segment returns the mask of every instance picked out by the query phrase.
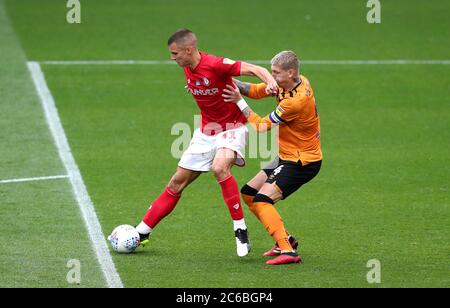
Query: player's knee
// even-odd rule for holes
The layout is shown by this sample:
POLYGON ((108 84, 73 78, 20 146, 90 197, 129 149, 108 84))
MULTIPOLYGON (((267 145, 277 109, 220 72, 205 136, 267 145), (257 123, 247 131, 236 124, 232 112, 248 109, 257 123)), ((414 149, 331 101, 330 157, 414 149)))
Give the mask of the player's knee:
POLYGON ((181 193, 183 189, 182 185, 179 183, 173 180, 171 180, 168 185, 169 189, 175 193, 181 193))
POLYGON ((253 203, 268 203, 274 205, 275 203, 273 199, 268 196, 264 194, 258 193, 253 200, 253 203))
POLYGON ((175 174, 170 181, 168 185, 169 188, 175 193, 181 193, 186 187, 188 183, 188 180, 183 178, 176 174, 175 174))
POLYGON ((219 164, 212 166, 211 171, 217 180, 219 181, 223 180, 231 174, 229 168, 219 164))
POLYGON ((247 184, 245 184, 241 189, 241 191, 240 191, 242 195, 253 196, 253 197, 257 195, 258 191, 252 187, 247 184))
POLYGON ((257 190, 250 186, 246 184, 241 189, 241 194, 242 198, 249 208, 252 209, 254 199, 258 192, 257 190))

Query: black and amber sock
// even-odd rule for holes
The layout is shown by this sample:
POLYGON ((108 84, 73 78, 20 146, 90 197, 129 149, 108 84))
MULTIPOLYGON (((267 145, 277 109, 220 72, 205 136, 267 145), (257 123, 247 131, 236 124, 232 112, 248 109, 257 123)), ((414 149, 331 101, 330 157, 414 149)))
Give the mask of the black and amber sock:
POLYGON ((273 200, 266 196, 258 193, 253 202, 254 209, 258 218, 265 227, 268 232, 273 238, 276 241, 282 252, 291 252, 294 250, 291 245, 289 241, 289 235, 285 229, 284 224, 281 217, 275 207, 273 200))

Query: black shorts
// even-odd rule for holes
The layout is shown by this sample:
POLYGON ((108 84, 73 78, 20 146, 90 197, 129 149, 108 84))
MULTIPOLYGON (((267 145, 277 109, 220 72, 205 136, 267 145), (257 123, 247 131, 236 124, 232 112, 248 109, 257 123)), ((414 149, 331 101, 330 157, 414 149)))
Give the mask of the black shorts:
POLYGON ((320 170, 322 161, 313 162, 303 166, 300 161, 296 163, 291 161, 285 161, 278 158, 262 169, 268 176, 266 183, 272 184, 275 183, 282 192, 282 199, 286 198, 296 191, 302 186, 314 178, 320 170))

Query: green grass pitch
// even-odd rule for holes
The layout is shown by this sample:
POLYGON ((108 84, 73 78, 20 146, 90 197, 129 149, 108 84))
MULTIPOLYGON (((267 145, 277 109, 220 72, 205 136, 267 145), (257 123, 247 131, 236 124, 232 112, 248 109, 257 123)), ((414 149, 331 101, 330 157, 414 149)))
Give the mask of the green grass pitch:
MULTIPOLYGON (((126 1, 112 0, 82 1, 81 24, 67 24, 66 19, 66 1, 0 0, 0 180, 66 174, 44 118, 37 94, 26 67, 26 61, 69 60, 168 60, 167 38, 176 29, 187 26, 197 33, 201 50, 235 59, 268 60, 280 50, 292 49, 304 60, 446 60, 448 64, 303 65, 301 71, 311 81, 319 108, 324 162, 319 176, 291 197, 277 206, 289 231, 301 239, 302 265, 267 267, 260 254, 272 245, 272 240, 249 210, 244 209, 253 245, 253 252, 243 260, 236 257, 232 225, 218 185, 211 174, 206 174, 186 190, 176 210, 156 228, 149 246, 131 255, 111 253, 124 287, 450 287, 450 166, 450 40, 449 1, 381 1, 381 24, 368 24, 366 1, 284 1, 281 7, 277 1, 151 1, 126 1), (377 258, 381 263, 381 284, 369 284, 366 279, 367 261, 377 258)), ((175 65, 41 65, 73 152, 105 235, 118 224, 137 224, 152 200, 160 193, 174 172, 178 162, 171 154, 171 145, 177 137, 170 134, 173 124, 180 122, 193 126, 196 104, 184 89, 182 69, 175 65)), ((67 178, 50 181, 0 184, 0 287, 73 287, 66 280, 68 260, 77 259, 81 265, 81 287, 106 287, 105 282, 67 178)), ((233 170, 240 186, 258 172, 260 158, 250 158, 245 168, 233 170)), ((273 99, 249 102, 262 116, 273 110, 273 99)))

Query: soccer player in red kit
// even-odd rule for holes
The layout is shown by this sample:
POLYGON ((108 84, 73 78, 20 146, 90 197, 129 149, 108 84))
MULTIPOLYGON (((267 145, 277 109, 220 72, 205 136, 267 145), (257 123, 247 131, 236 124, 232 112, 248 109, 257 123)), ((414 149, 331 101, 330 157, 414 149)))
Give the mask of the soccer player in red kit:
POLYGON ((233 220, 238 256, 246 256, 250 249, 250 244, 241 204, 238 185, 231 172, 233 165, 243 166, 245 162, 243 153, 248 137, 248 132, 245 124, 247 120, 236 105, 224 102, 222 95, 227 84, 232 85, 232 76, 255 76, 262 80, 266 85, 267 94, 275 94, 278 89, 276 81, 265 68, 240 61, 234 61, 227 58, 222 58, 202 52, 197 49, 197 39, 194 33, 187 29, 181 29, 174 33, 168 40, 168 45, 172 60, 184 69, 187 89, 193 96, 201 111, 201 127, 196 130, 188 148, 183 155, 176 171, 165 190, 152 204, 140 224, 136 227, 141 237, 141 243, 145 244, 156 225, 173 210, 180 199, 184 189, 204 172, 212 172, 221 188, 223 197, 233 220))

